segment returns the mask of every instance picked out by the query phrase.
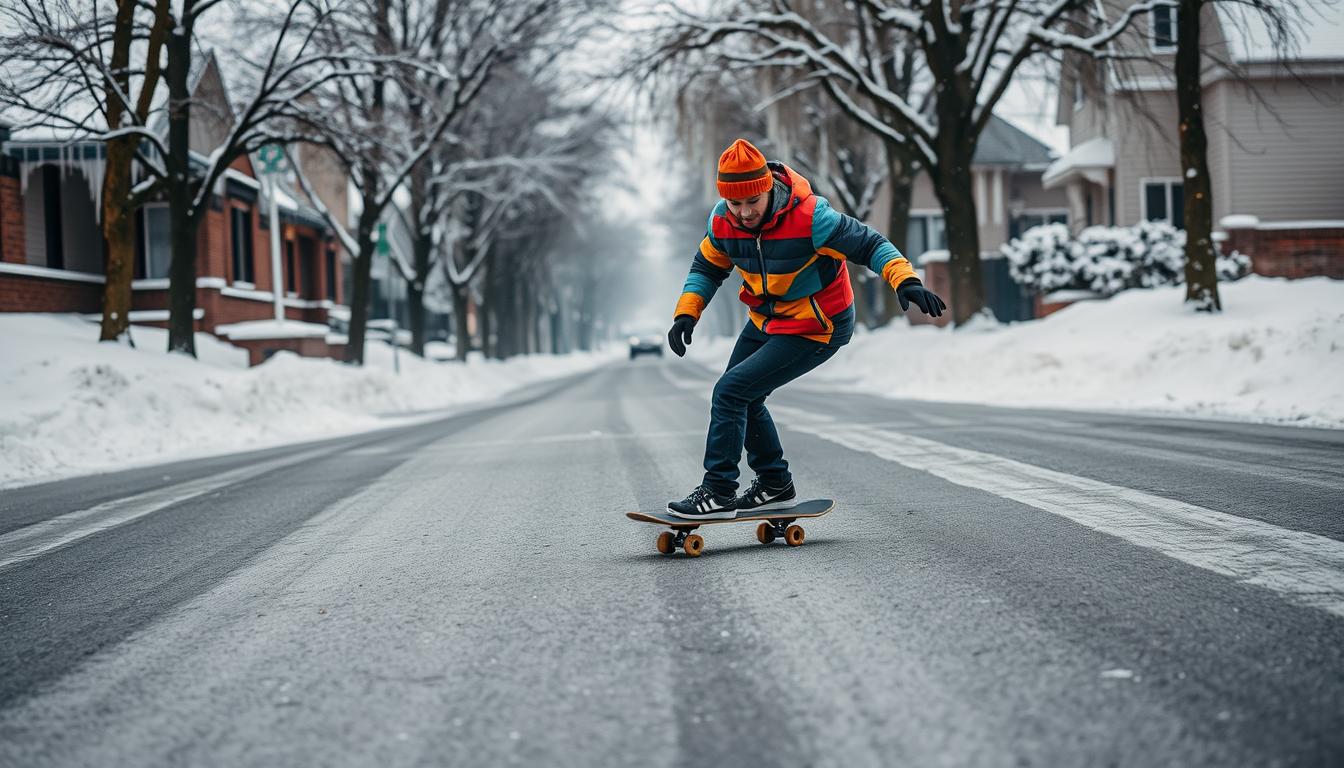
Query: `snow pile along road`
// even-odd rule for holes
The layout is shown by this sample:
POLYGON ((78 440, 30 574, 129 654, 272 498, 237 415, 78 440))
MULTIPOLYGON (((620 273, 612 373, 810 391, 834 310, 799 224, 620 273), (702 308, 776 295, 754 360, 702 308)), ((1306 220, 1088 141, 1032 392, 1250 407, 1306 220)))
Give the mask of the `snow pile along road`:
POLYGON ((97 326, 73 316, 3 314, 0 323, 0 486, 12 486, 90 472, 275 445, 395 425, 455 406, 492 399, 523 385, 596 367, 616 353, 519 358, 503 362, 474 359, 467 364, 426 362, 402 350, 400 354, 401 375, 394 374, 391 348, 383 342, 370 342, 364 368, 282 352, 255 369, 246 366, 246 353, 205 334, 197 334, 198 360, 165 353, 166 331, 136 327, 133 331, 138 348, 96 342, 97 326))
MULTIPOLYGON (((849 346, 798 384, 811 387, 826 382, 846 390, 902 398, 979 403, 1016 407, 1054 407, 1097 410, 1123 410, 1160 414, 1340 428, 1344 421, 1344 281, 1316 278, 1293 280, 1253 276, 1219 286, 1224 312, 1214 315, 1198 313, 1183 304, 1184 286, 1128 290, 1106 300, 1084 301, 1039 320, 1007 325, 975 319, 959 330, 897 323, 874 332, 857 334, 849 346)), ((716 340, 699 358, 720 369, 732 346, 716 340)))

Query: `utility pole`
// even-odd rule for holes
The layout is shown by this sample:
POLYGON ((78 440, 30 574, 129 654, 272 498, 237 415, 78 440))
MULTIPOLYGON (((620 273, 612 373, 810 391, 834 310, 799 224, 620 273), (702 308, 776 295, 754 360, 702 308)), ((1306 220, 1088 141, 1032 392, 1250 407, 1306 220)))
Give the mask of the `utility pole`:
POLYGON ((283 323, 285 318, 283 306, 284 286, 280 245, 281 233, 279 224, 278 205, 279 175, 283 171, 284 149, 278 145, 265 145, 258 152, 261 163, 261 171, 268 183, 270 235, 274 313, 276 322, 283 323))

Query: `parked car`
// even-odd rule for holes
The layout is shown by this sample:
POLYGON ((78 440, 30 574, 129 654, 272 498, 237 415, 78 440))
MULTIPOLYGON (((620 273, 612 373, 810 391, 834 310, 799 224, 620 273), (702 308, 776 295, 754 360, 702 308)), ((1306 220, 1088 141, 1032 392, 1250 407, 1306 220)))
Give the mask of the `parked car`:
POLYGON ((660 332, 648 332, 631 335, 629 339, 629 355, 632 360, 643 354, 651 354, 662 357, 664 338, 660 332))

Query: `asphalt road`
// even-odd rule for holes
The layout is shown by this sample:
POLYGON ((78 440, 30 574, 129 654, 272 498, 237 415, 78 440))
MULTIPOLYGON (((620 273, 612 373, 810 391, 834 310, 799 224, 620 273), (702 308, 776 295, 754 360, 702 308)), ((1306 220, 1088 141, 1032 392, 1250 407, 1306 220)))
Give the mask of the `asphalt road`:
POLYGON ((836 512, 809 522, 804 547, 760 546, 748 525, 707 527, 702 558, 655 553, 657 528, 624 520, 623 511, 659 508, 697 483, 712 373, 685 361, 642 360, 531 388, 484 410, 357 437, 0 491, 0 765, 921 765, 1344 765, 1344 432, 1101 414, 902 402, 797 384, 772 398, 801 496, 836 498, 836 512))

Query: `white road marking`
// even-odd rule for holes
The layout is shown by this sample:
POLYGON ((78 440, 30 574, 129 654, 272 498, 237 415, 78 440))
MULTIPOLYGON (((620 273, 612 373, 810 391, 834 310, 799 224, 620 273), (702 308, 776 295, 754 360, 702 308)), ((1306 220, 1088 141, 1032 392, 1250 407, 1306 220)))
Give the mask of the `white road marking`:
POLYGON ((643 432, 617 433, 570 433, 528 437, 465 441, 437 444, 419 452, 453 452, 465 449, 471 450, 488 447, 524 447, 544 444, 617 440, 632 440, 645 441, 669 438, 679 438, 691 436, 704 437, 704 429, 699 430, 670 430, 643 432))
POLYGON ((958 485, 978 489, 1040 509, 1206 570, 1281 593, 1296 602, 1344 617, 1344 542, 1214 510, 1200 506, 964 448, 952 446, 905 433, 856 425, 823 425, 806 422, 791 424, 794 429, 943 478, 958 485))
POLYGON ((65 514, 0 535, 0 570, 37 557, 92 535, 127 523, 167 507, 280 468, 298 463, 319 455, 333 453, 336 449, 323 447, 195 480, 166 486, 132 496, 107 502, 85 509, 65 514))
POLYGON ((785 426, 943 478, 955 484, 986 491, 1065 518, 1195 566, 1283 594, 1298 603, 1344 616, 1344 542, 1182 502, 973 450, 956 447, 897 431, 852 424, 838 424, 827 414, 770 403, 771 413, 785 418, 785 426))

